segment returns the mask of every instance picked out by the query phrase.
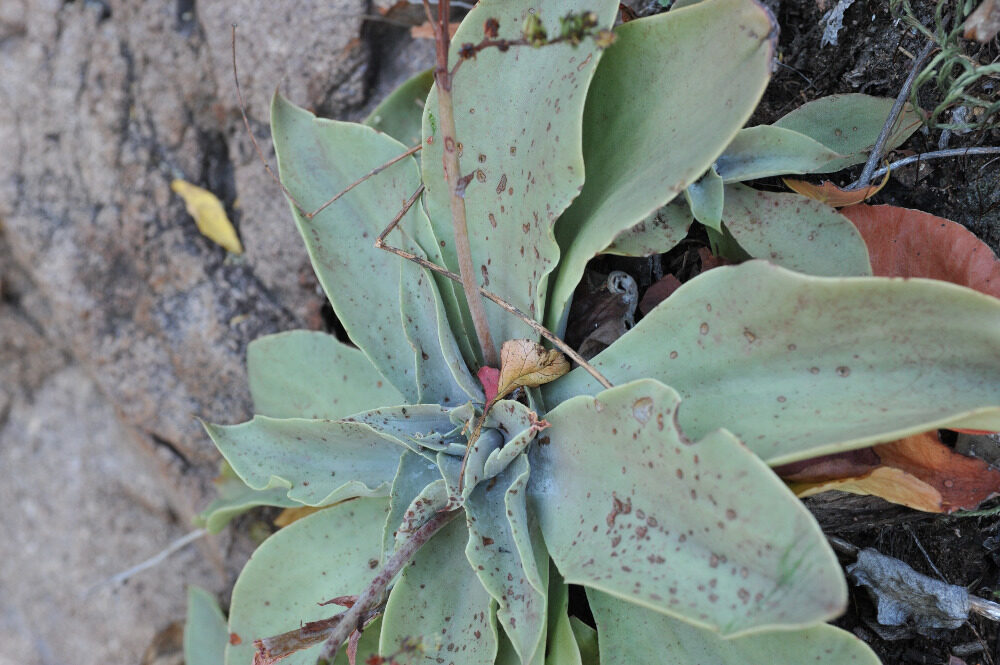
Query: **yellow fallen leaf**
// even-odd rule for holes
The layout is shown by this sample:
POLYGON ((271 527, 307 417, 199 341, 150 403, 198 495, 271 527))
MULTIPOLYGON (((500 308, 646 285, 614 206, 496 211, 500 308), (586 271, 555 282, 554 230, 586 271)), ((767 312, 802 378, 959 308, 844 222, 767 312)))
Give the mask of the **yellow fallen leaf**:
POLYGON ((818 185, 795 179, 783 178, 784 183, 795 192, 813 199, 830 206, 839 208, 857 204, 871 197, 879 191, 887 184, 889 177, 888 171, 880 184, 874 184, 854 190, 845 190, 828 181, 818 185))
POLYGON ((520 387, 535 387, 552 381, 567 373, 570 368, 569 362, 560 351, 546 348, 530 340, 522 339, 504 341, 501 351, 501 368, 496 399, 501 399, 520 387))
POLYGON ((221 202, 214 194, 209 191, 179 179, 174 179, 171 184, 171 189, 179 195, 185 202, 188 213, 193 217, 200 232, 205 236, 228 251, 237 254, 243 254, 243 248, 234 228, 228 218, 221 202))

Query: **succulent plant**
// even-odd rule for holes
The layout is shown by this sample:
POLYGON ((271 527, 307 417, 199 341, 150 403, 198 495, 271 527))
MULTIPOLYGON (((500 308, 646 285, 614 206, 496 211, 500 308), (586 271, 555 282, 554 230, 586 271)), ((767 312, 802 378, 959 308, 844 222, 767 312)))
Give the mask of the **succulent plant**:
MULTIPOLYGON (((320 119, 276 95, 270 114, 282 184, 308 211, 407 148, 399 139, 421 136, 420 161, 407 156, 311 217, 291 207, 320 281, 355 348, 321 332, 293 331, 258 339, 247 352, 256 417, 240 426, 206 426, 232 470, 205 516, 211 530, 253 504, 322 508, 272 535, 250 558, 233 591, 224 662, 313 662, 339 621, 325 602, 352 603, 355 657, 372 662, 521 663, 826 662, 878 662, 862 641, 824 623, 844 610, 847 589, 838 562, 814 519, 769 467, 943 426, 1000 430, 1000 301, 948 283, 871 277, 863 241, 823 206, 769 198, 783 213, 729 231, 752 255, 794 245, 798 272, 760 260, 709 271, 685 284, 592 362, 615 387, 604 389, 584 367, 561 376, 560 354, 538 347, 536 330, 500 307, 487 310, 490 333, 504 343, 496 397, 476 378, 483 356, 460 285, 373 245, 405 200, 424 190, 390 237, 397 248, 456 272, 459 267, 442 164, 443 146, 433 87, 419 117, 413 109, 431 82, 424 76, 408 83, 372 113, 368 126, 320 119), (569 614, 568 585, 584 586, 597 630, 569 614)), ((451 91, 462 167, 471 256, 484 288, 561 334, 572 294, 587 261, 600 252, 663 251, 664 227, 649 217, 683 193, 709 227, 721 206, 754 208, 758 195, 742 186, 720 184, 767 174, 831 169, 856 161, 866 144, 820 136, 815 121, 791 115, 773 127, 742 129, 769 79, 775 27, 769 13, 752 0, 707 0, 620 26, 606 52, 596 40, 478 52, 462 68, 451 91)), ((567 12, 594 13, 597 28, 611 28, 617 1, 585 0, 545 3, 537 16, 528 0, 483 0, 469 13, 455 37, 453 54, 482 35, 484 23, 513 40, 529 15, 534 36, 567 12)))

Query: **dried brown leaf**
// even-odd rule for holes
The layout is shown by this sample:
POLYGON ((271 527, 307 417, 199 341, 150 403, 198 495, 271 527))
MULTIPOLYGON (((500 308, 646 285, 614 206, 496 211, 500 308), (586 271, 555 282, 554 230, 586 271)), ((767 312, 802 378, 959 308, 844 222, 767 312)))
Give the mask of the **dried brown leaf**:
POLYGON ((990 42, 1000 31, 1000 4, 995 0, 984 0, 973 13, 968 16, 963 24, 964 30, 964 38, 969 39, 974 39, 982 43, 990 42))
POLYGON ((830 206, 838 208, 858 204, 871 197, 884 187, 888 181, 889 175, 888 173, 879 184, 874 184, 854 190, 845 190, 831 182, 827 181, 817 185, 800 180, 785 178, 782 180, 791 190, 830 206))
POLYGON ((1000 260, 989 247, 964 227, 952 221, 916 210, 886 205, 873 206, 859 205, 841 211, 859 230, 868 248, 874 275, 889 277, 921 277, 941 280, 968 287, 995 297, 1000 297, 1000 260))
POLYGON ((859 494, 873 494, 892 502, 929 512, 949 513, 961 509, 975 509, 982 502, 1000 492, 1000 473, 981 460, 956 453, 942 443, 936 432, 927 432, 859 451, 827 456, 777 468, 777 473, 789 481, 797 496, 807 496, 834 489, 859 494))
POLYGON ((498 386, 497 399, 501 399, 520 387, 536 387, 552 381, 567 373, 570 368, 569 362, 559 350, 548 349, 537 343, 525 338, 505 341, 501 350, 501 371, 498 386))

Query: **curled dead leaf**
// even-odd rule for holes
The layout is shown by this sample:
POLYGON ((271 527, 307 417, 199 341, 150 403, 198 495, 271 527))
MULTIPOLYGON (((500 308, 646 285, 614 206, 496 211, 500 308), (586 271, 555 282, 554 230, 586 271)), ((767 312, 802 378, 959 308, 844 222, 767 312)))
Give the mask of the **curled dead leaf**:
POLYGON ((868 248, 874 275, 886 277, 924 277, 954 283, 1000 298, 1000 260, 986 244, 960 224, 921 211, 886 205, 873 206, 859 205, 841 211, 860 232, 868 248))
POLYGON ((243 248, 235 230, 227 216, 223 204, 212 192, 179 179, 174 179, 171 184, 171 189, 184 200, 188 213, 192 216, 200 233, 228 251, 237 254, 243 254, 243 248))
POLYGON ((558 350, 548 349, 537 343, 525 338, 505 341, 501 350, 501 368, 498 386, 497 399, 501 399, 520 387, 536 387, 555 380, 569 371, 570 365, 565 356, 558 350))
POLYGON ((776 472, 785 479, 796 494, 803 497, 831 490, 879 496, 891 502, 928 512, 950 513, 960 509, 974 509, 987 499, 1000 493, 1000 473, 981 460, 956 453, 942 443, 936 432, 927 432, 870 448, 808 460, 775 468, 776 472))
POLYGON ((976 10, 967 17, 963 25, 964 29, 964 38, 973 39, 982 43, 986 43, 992 40, 1000 30, 1000 4, 995 0, 983 0, 976 10))
POLYGON ((844 190, 828 180, 818 185, 799 180, 788 178, 783 178, 784 183, 795 192, 813 199, 830 206, 838 208, 856 205, 871 197, 879 191, 887 184, 889 177, 888 171, 882 181, 878 184, 874 184, 854 190, 844 190))

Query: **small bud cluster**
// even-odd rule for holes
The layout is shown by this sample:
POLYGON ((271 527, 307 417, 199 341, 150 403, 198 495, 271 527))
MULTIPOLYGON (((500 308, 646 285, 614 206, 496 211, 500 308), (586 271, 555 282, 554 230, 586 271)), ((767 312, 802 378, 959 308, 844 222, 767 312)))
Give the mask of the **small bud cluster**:
POLYGON ((550 39, 541 19, 536 14, 529 14, 522 27, 522 36, 526 43, 534 47, 539 47, 558 42, 567 42, 577 47, 585 38, 592 37, 599 48, 606 48, 614 42, 616 36, 609 30, 597 30, 598 20, 596 13, 589 11, 583 12, 571 12, 559 19, 560 25, 558 36, 550 39))

